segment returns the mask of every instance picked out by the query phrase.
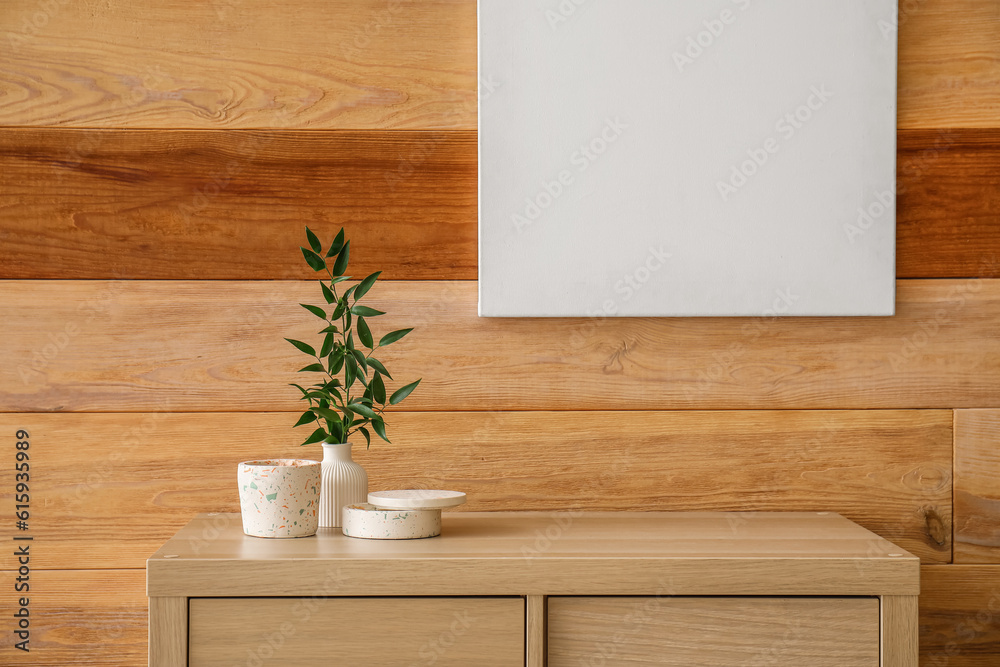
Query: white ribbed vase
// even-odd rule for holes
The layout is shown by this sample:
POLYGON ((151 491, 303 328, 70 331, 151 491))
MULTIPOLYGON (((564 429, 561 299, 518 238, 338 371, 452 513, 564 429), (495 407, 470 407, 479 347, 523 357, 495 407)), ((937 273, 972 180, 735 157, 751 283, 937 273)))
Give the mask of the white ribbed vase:
POLYGON ((319 527, 324 528, 339 528, 342 524, 342 508, 346 505, 360 504, 367 502, 368 486, 368 477, 363 467, 352 460, 351 451, 352 443, 338 444, 322 443, 324 454, 322 461, 321 477, 322 481, 319 508, 319 527))

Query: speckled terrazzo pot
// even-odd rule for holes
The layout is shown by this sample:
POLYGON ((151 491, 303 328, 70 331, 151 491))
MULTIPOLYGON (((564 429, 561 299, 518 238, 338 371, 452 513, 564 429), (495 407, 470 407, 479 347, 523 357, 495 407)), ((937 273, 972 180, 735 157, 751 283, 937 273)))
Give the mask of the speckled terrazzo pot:
POLYGON ((238 480, 244 533, 251 536, 270 538, 291 538, 312 536, 317 532, 319 518, 318 513, 321 482, 321 463, 310 460, 275 459, 241 462, 238 468, 238 480))

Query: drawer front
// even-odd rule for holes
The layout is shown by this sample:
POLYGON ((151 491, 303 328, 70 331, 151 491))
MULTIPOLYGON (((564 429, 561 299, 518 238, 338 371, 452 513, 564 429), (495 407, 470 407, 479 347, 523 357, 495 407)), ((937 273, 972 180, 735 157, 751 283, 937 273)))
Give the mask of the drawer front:
POLYGON ((369 667, 407 667, 425 665, 448 667, 479 665, 490 667, 522 667, 524 663, 524 600, 520 598, 197 598, 189 600, 189 667, 248 665, 292 665, 299 667, 354 665, 369 667))
POLYGON ((691 667, 879 667, 879 601, 872 598, 553 598, 548 600, 549 667, 644 665, 691 667))

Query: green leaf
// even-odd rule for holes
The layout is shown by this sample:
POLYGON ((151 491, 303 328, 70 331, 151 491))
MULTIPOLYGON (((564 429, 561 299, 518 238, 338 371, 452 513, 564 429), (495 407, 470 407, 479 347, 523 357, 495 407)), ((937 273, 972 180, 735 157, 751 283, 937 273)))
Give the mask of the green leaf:
POLYGON ((331 325, 318 332, 318 333, 322 334, 331 333, 339 333, 339 329, 335 326, 331 325))
POLYGON ((367 418, 371 419, 375 419, 377 415, 371 408, 360 403, 352 402, 349 407, 355 412, 367 418))
POLYGON ((347 307, 345 302, 341 299, 336 307, 334 311, 331 315, 331 319, 336 320, 340 319, 344 313, 347 307))
POLYGON ((363 428, 359 428, 359 432, 365 437, 366 441, 366 448, 370 448, 371 440, 370 433, 366 428, 362 427, 363 428))
POLYGON ((364 297, 375 283, 381 274, 381 270, 372 274, 365 278, 358 286, 354 295, 355 301, 357 301, 364 297))
POLYGON ((398 330, 384 335, 379 342, 379 346, 382 347, 387 346, 398 341, 414 330, 411 327, 410 329, 398 330))
POLYGON ((336 303, 337 299, 333 292, 331 288, 327 286, 325 282, 321 282, 321 288, 322 292, 327 304, 331 304, 336 303))
POLYGON ((369 327, 363 317, 358 317, 357 326, 358 337, 362 344, 370 349, 374 349, 374 341, 369 327))
POLYGON ((350 310, 351 313, 357 316, 374 317, 385 314, 384 312, 362 305, 355 305, 350 310))
POLYGON ((324 320, 328 319, 325 311, 321 308, 315 306, 304 304, 299 305, 304 308, 316 316, 324 320))
POLYGON ((301 369, 297 372, 318 372, 322 373, 326 371, 325 367, 319 363, 315 363, 317 364, 312 364, 301 369))
POLYGON ((302 443, 303 446, 311 444, 325 440, 327 436, 327 432, 323 429, 319 428, 312 433, 307 440, 302 443))
POLYGON ((351 351, 353 355, 357 361, 359 365, 365 372, 367 375, 368 367, 367 360, 364 354, 359 350, 356 349, 351 351))
POLYGON ((344 358, 345 388, 349 388, 353 385, 357 375, 357 370, 356 361, 352 355, 348 354, 344 358))
POLYGON ((349 300, 350 296, 354 293, 358 286, 356 285, 351 287, 350 287, 344 294, 342 298, 345 302, 349 300))
POLYGON ((328 365, 329 372, 331 375, 335 375, 339 373, 343 367, 344 363, 344 356, 342 348, 337 353, 330 357, 328 365))
POLYGON ((333 278, 329 281, 331 285, 335 285, 343 282, 351 280, 351 276, 338 276, 333 278))
POLYGON ((375 372, 370 385, 372 389, 372 397, 375 402, 385 405, 386 401, 386 389, 380 373, 379 372, 375 372))
POLYGON ((384 422, 380 416, 379 418, 372 420, 371 424, 376 433, 385 441, 391 443, 391 442, 387 437, 385 430, 385 426, 384 422))
POLYGON ((299 385, 291 382, 290 386, 296 387, 298 389, 302 392, 304 398, 308 393, 308 391, 299 385))
POLYGON ((390 398, 390 404, 395 405, 399 403, 409 396, 412 392, 419 384, 422 380, 418 380, 401 388, 394 392, 390 398))
POLYGON ((344 245, 345 234, 345 230, 341 228, 326 256, 331 257, 340 253, 344 245))
POLYGON ((346 272, 349 260, 350 241, 347 241, 343 248, 339 253, 333 267, 332 272, 334 276, 343 276, 346 272))
POLYGON ((324 358, 328 356, 332 351, 334 346, 334 336, 332 332, 326 334, 319 356, 324 358))
POLYGON ((307 239, 313 251, 318 254, 322 252, 322 246, 317 236, 306 226, 306 231, 307 239))
POLYGON ((325 260, 309 249, 302 247, 300 248, 307 263, 313 270, 317 272, 326 270, 326 264, 325 260))
POLYGON ((300 417, 298 421, 293 428, 295 428, 316 421, 316 415, 310 411, 308 411, 303 413, 300 417))
POLYGON ((383 364, 377 359, 373 357, 368 357, 367 361, 369 365, 383 375, 384 375, 390 379, 392 379, 392 377, 385 368, 383 364))
POLYGON ((349 332, 345 344, 347 350, 354 352, 355 348, 353 337, 353 332, 349 332))
POLYGON ((286 338, 285 340, 292 344, 294 346, 301 351, 311 356, 316 356, 315 349, 309 345, 303 342, 286 338))
POLYGON ((309 410, 326 419, 334 421, 338 421, 341 419, 341 415, 337 412, 328 408, 314 407, 309 410))

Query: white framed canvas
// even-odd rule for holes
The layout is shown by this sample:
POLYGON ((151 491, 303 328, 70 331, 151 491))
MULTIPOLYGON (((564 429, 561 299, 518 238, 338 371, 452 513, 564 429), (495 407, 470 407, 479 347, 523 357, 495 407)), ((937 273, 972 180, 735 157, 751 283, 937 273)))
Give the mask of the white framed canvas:
POLYGON ((682 316, 883 316, 895 313, 896 2, 892 0, 479 0, 480 315, 489 317, 682 316))

